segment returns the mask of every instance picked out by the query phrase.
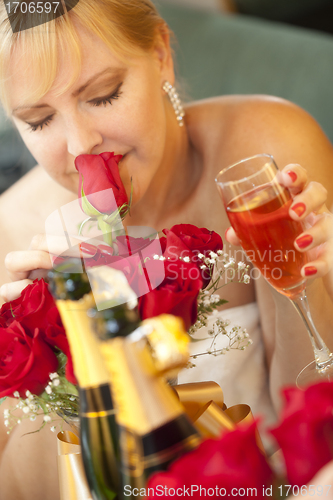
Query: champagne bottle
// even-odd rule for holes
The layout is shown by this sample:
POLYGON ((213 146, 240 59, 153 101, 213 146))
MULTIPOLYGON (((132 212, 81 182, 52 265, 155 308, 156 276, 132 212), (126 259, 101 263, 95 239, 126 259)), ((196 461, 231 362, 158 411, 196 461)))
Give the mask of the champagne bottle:
POLYGON ((148 340, 143 337, 137 341, 134 332, 132 336, 115 338, 111 340, 101 342, 101 350, 112 379, 112 392, 117 410, 117 422, 119 426, 119 441, 121 488, 119 492, 119 499, 132 498, 137 498, 140 492, 146 488, 149 476, 154 472, 167 469, 170 463, 186 452, 198 446, 202 439, 185 414, 182 405, 166 382, 156 371, 148 340))
POLYGON ((119 479, 117 458, 118 452, 118 438, 114 404, 110 388, 109 373, 106 369, 86 311, 94 305, 88 278, 85 273, 77 273, 77 263, 67 261, 65 266, 61 266, 49 273, 51 291, 53 292, 67 335, 73 360, 75 374, 79 384, 80 412, 80 434, 83 463, 89 487, 94 500, 111 500, 115 498, 119 487, 119 479))

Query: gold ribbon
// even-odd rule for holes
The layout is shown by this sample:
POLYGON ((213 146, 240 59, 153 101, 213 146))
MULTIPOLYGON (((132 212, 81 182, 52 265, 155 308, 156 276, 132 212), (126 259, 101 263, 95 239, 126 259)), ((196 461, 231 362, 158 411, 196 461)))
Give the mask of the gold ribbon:
POLYGON ((81 455, 80 439, 72 432, 68 431, 58 432, 57 438, 58 444, 58 469, 60 493, 60 500, 93 500, 86 480, 81 455))
MULTIPOLYGON (((173 387, 185 409, 188 416, 204 438, 216 438, 223 432, 233 430, 239 425, 249 424, 254 421, 251 409, 247 404, 240 404, 227 408, 224 402, 223 392, 220 386, 214 382, 198 382, 196 383, 182 384, 173 387)), ((259 434, 257 430, 256 437, 258 447, 264 452, 264 448, 259 434)))
MULTIPOLYGON (((182 384, 173 387, 188 416, 204 438, 216 438, 224 432, 233 430, 239 425, 248 424, 254 420, 250 407, 245 404, 240 404, 227 408, 224 402, 223 391, 216 382, 198 382, 196 383, 182 384)), ((58 461, 60 492, 60 500, 92 500, 85 476, 81 456, 79 438, 73 432, 65 431, 58 434, 58 461)), ((257 444, 264 454, 262 441, 257 431, 257 444)))

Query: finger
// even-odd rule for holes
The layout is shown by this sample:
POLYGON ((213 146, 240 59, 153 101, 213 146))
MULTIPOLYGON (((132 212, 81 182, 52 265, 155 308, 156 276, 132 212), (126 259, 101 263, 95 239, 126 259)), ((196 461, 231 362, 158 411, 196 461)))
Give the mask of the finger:
POLYGON ((86 258, 93 256, 98 252, 97 247, 101 242, 99 239, 95 238, 88 239, 80 236, 65 234, 62 236, 39 234, 32 239, 29 249, 34 250, 40 250, 48 252, 52 255, 66 257, 73 257, 80 258, 82 252, 86 258))
POLYGON ((6 302, 14 300, 19 297, 23 289, 28 285, 32 283, 32 280, 26 279, 25 280, 17 281, 14 283, 10 283, 2 285, 0 289, 0 297, 6 302))
POLYGON ((327 190, 320 183, 314 182, 310 182, 304 189, 302 192, 294 197, 293 202, 289 210, 289 214, 292 219, 297 220, 302 220, 308 216, 312 211, 317 213, 325 210, 325 204, 327 197, 327 190))
POLYGON ((301 252, 304 252, 312 249, 320 245, 333 238, 333 217, 330 213, 325 213, 317 217, 317 220, 315 224, 297 237, 294 243, 295 248, 301 252))
POLYGON ((5 265, 11 280, 16 281, 22 280, 28 278, 31 272, 37 269, 52 269, 52 262, 49 253, 44 251, 39 251, 29 250, 27 251, 19 251, 11 252, 6 255, 5 261, 5 265))
POLYGON ((279 177, 279 182, 289 189, 292 195, 296 195, 296 194, 301 192, 308 183, 308 175, 306 170, 301 166, 297 164, 289 164, 281 171, 281 175, 279 177))
POLYGON ((232 227, 229 227, 225 232, 225 239, 231 244, 236 246, 240 246, 240 241, 232 227))
POLYGON ((312 278, 323 277, 331 271, 333 267, 333 241, 331 240, 320 247, 319 255, 317 255, 317 259, 310 262, 304 266, 301 271, 302 276, 306 278, 312 278))

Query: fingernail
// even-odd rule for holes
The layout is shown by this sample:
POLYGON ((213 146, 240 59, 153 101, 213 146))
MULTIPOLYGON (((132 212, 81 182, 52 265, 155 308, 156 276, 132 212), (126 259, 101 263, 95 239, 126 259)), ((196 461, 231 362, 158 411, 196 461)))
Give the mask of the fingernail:
POLYGON ((83 253, 93 256, 97 253, 97 247, 94 246, 86 242, 81 242, 79 245, 80 251, 83 253))
POLYGON ((296 216, 301 217, 304 213, 306 211, 306 207, 304 203, 300 202, 298 203, 297 203, 293 206, 290 208, 298 215, 296 216))
POLYGON ((230 228, 229 226, 225 231, 225 238, 227 241, 227 234, 230 228))
POLYGON ((112 256, 114 251, 113 252, 113 248, 106 245, 98 245, 98 250, 100 250, 101 254, 109 256, 112 256))
POLYGON ((299 238, 296 239, 296 244, 297 244, 299 248, 305 248, 310 245, 313 241, 313 237, 310 235, 304 235, 299 238))
POLYGON ((54 266, 56 266, 64 262, 65 260, 65 258, 58 256, 51 256, 52 264, 54 266))
POLYGON ((313 275, 317 273, 317 271, 316 267, 313 266, 309 266, 305 268, 304 271, 305 276, 309 276, 313 275))
POLYGON ((287 171, 286 173, 289 175, 293 183, 294 182, 297 180, 297 174, 293 171, 287 171))

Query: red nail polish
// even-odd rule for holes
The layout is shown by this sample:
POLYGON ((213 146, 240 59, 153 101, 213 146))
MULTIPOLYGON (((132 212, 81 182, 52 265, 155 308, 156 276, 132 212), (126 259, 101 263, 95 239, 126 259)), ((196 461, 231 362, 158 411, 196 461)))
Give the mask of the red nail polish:
POLYGON ((65 258, 58 256, 51 256, 53 268, 54 267, 56 266, 59 265, 65 261, 65 258))
POLYGON ((297 203, 293 206, 290 208, 298 215, 296 216, 301 217, 304 213, 306 211, 306 207, 304 203, 300 202, 298 203, 297 203))
POLYGON ((301 237, 296 239, 296 243, 298 246, 298 247, 302 249, 305 248, 310 245, 313 241, 313 237, 310 235, 304 235, 301 237))
POLYGON ((80 251, 83 253, 93 256, 97 253, 97 247, 94 246, 86 242, 81 242, 79 245, 80 251))
POLYGON ((305 276, 311 276, 317 273, 317 269, 313 266, 309 266, 305 268, 304 271, 305 276))
POLYGON ((290 177, 293 183, 294 182, 297 180, 297 174, 293 171, 288 171, 287 173, 290 177))
POLYGON ((98 245, 98 249, 102 255, 111 256, 113 255, 113 248, 106 245, 98 245))

